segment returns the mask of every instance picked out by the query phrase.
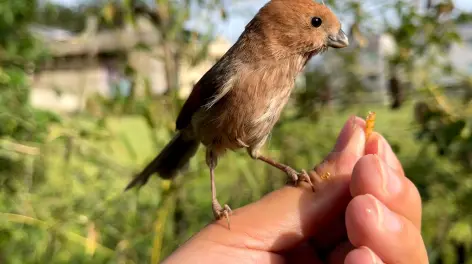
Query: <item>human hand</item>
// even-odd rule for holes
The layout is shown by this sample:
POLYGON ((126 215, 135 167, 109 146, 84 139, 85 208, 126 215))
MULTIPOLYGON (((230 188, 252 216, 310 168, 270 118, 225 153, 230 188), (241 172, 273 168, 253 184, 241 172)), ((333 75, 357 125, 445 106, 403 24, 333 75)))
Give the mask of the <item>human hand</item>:
POLYGON ((421 221, 421 200, 417 189, 405 175, 399 161, 384 138, 375 131, 366 142, 364 131, 365 123, 362 119, 353 117, 345 125, 332 152, 315 170, 319 176, 329 171, 331 177, 327 180, 319 180, 315 183, 317 190, 314 194, 310 188, 286 186, 267 195, 256 202, 235 210, 231 217, 231 230, 228 230, 224 219, 210 224, 198 233, 169 257, 164 263, 323 263, 337 264, 412 263, 424 264, 428 263, 427 253, 420 233, 421 221))

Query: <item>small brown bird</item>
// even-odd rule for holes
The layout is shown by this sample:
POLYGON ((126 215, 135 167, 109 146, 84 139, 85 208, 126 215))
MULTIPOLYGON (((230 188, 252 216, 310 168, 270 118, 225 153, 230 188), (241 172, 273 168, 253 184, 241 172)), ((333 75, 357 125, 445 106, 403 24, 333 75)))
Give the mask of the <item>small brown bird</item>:
POLYGON ((303 180, 308 182, 313 186, 306 172, 299 173, 290 167, 263 156, 260 152, 289 98, 295 84, 295 79, 312 57, 330 48, 342 48, 348 46, 348 38, 342 30, 339 20, 327 6, 310 0, 272 0, 262 7, 249 23, 237 41, 215 65, 198 81, 184 105, 176 121, 177 133, 172 140, 150 164, 127 186, 126 190, 138 185, 145 185, 152 173, 158 173, 161 178, 168 179, 174 177, 189 161, 195 154, 201 142, 206 148, 206 160, 210 173, 213 212, 217 220, 224 216, 228 219, 232 209, 227 205, 221 206, 216 197, 214 173, 218 160, 226 151, 245 148, 252 158, 263 161, 285 172, 297 183, 303 180))

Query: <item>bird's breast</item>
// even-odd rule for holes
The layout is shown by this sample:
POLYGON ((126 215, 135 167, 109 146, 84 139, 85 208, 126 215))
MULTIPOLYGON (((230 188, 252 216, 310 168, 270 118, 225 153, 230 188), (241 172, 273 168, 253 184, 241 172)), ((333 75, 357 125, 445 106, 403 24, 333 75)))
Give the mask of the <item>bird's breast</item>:
POLYGON ((216 147, 223 149, 234 149, 253 146, 265 140, 278 120, 282 111, 287 103, 294 86, 295 78, 303 64, 303 59, 292 62, 287 62, 281 64, 261 65, 248 65, 241 68, 228 82, 232 87, 226 87, 225 94, 209 108, 202 108, 193 116, 192 124, 198 136, 204 145, 216 147))

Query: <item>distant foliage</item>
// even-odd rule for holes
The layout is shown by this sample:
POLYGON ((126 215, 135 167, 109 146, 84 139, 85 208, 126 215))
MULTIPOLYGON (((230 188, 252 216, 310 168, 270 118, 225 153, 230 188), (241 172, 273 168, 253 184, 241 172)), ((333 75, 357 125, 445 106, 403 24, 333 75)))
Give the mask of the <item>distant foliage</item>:
MULTIPOLYGON (((390 25, 388 32, 394 36, 398 46, 397 53, 388 60, 391 77, 397 81, 391 83, 390 89, 393 104, 403 102, 406 96, 417 101, 413 113, 418 128, 416 135, 419 144, 424 144, 422 152, 429 156, 432 150, 443 160, 436 160, 442 165, 439 173, 431 174, 424 168, 425 173, 410 176, 420 189, 423 198, 424 210, 424 233, 429 245, 431 263, 467 263, 472 237, 472 226, 469 221, 472 215, 470 200, 472 193, 469 176, 472 171, 472 112, 470 106, 470 97, 465 96, 471 93, 470 77, 452 67, 447 56, 450 47, 463 41, 456 28, 460 23, 472 23, 472 14, 462 13, 456 10, 452 1, 443 1, 436 4, 429 0, 422 13, 417 7, 398 2, 394 9, 400 20, 400 26, 390 25), (448 85, 445 79, 455 80, 455 86, 448 85), (406 84, 411 84, 409 90, 406 84)), ((422 164, 418 160, 417 165, 422 164)))
POLYGON ((16 190, 14 182, 18 182, 21 178, 14 175, 21 175, 27 168, 22 155, 32 155, 38 151, 34 144, 44 142, 47 135, 48 124, 61 120, 57 115, 44 111, 40 111, 32 108, 29 103, 30 90, 28 76, 31 71, 35 61, 43 54, 40 46, 29 30, 28 26, 34 20, 36 1, 12 1, 8 0, 0 2, 0 31, 2 36, 0 42, 0 160, 0 190, 16 190))

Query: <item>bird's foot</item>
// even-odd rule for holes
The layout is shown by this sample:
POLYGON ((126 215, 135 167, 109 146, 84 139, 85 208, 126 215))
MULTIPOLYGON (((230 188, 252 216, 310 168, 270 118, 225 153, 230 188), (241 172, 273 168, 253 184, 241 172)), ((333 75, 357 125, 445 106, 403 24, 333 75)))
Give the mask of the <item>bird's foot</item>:
POLYGON ((287 167, 286 166, 285 171, 294 183, 295 186, 298 186, 301 181, 304 181, 308 183, 311 187, 313 191, 314 192, 315 192, 315 188, 308 173, 304 170, 303 170, 299 173, 293 169, 289 167, 287 167))
POLYGON ((223 208, 218 201, 213 201, 212 206, 213 213, 217 221, 224 217, 227 219, 228 229, 230 229, 230 215, 232 214, 232 210, 226 203, 223 208))

